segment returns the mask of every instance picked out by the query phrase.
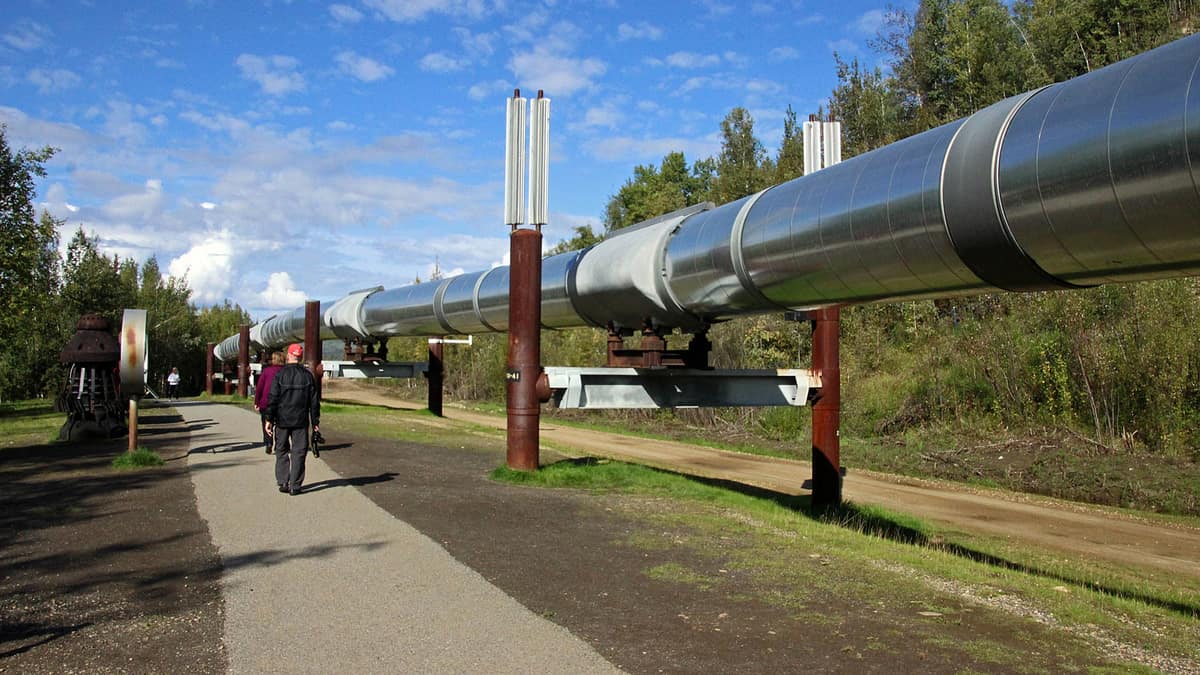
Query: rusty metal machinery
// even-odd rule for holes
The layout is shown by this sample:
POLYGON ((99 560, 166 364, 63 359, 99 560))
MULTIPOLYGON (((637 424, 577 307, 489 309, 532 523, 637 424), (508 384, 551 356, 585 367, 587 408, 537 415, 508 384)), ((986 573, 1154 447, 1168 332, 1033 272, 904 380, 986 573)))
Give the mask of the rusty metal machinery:
MULTIPOLYGON (((970 116, 722 206, 699 205, 617 232, 589 249, 549 257, 542 262, 541 322, 544 327, 609 326, 624 335, 644 329, 701 332, 711 323, 748 314, 922 298, 960 296, 996 290, 1020 291, 1081 288, 1105 283, 1188 276, 1200 273, 1200 186, 1192 166, 1200 157, 1200 36, 1196 34, 1080 77, 1003 100, 970 116)), ((419 285, 358 291, 325 305, 320 338, 377 340, 389 337, 465 334, 508 330, 509 267, 498 267, 419 285)), ((303 307, 255 325, 249 339, 262 347, 274 347, 303 338, 303 307)), ((218 344, 216 355, 224 361, 238 358, 237 335, 218 344)))
POLYGON ((75 333, 60 353, 60 362, 68 368, 66 382, 56 401, 56 408, 69 416, 60 430, 59 438, 65 440, 92 437, 116 438, 127 433, 125 414, 125 399, 121 393, 118 365, 121 355, 121 345, 112 333, 109 320, 97 314, 85 314, 78 320, 75 333))

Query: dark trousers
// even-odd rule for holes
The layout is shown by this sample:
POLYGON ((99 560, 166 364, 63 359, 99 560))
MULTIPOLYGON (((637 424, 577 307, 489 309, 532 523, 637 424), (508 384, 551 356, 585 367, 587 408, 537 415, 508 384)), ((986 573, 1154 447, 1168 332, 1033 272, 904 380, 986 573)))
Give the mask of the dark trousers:
POLYGON ((308 451, 309 435, 309 430, 307 426, 298 428, 283 428, 276 426, 274 430, 274 452, 276 457, 275 474, 277 485, 289 487, 298 490, 302 486, 305 473, 305 462, 308 451))
POLYGON ((274 442, 273 437, 266 432, 265 425, 267 418, 265 408, 260 413, 260 429, 262 430, 262 434, 264 449, 273 451, 274 447, 274 442))

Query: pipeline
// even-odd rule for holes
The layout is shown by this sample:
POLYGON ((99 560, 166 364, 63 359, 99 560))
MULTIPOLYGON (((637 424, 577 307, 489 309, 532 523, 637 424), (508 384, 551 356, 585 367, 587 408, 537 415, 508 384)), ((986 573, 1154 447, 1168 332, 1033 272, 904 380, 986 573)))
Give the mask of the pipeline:
MULTIPOLYGON (((985 292, 1084 288, 1106 283, 1189 276, 1200 273, 1200 186, 1191 164, 1200 151, 1200 35, 1194 35, 1070 80, 1005 99, 972 115, 724 205, 700 204, 617 232, 588 249, 545 258, 542 275, 542 325, 546 328, 611 325, 626 333, 649 325, 692 332, 740 315, 849 304, 961 296, 985 292)), ((509 268, 504 266, 424 284, 356 291, 323 307, 321 339, 464 334, 507 330, 509 268)), ((303 309, 255 324, 248 339, 258 347, 277 347, 303 338, 303 309)), ((215 352, 222 361, 238 358, 238 335, 220 342, 215 352)))

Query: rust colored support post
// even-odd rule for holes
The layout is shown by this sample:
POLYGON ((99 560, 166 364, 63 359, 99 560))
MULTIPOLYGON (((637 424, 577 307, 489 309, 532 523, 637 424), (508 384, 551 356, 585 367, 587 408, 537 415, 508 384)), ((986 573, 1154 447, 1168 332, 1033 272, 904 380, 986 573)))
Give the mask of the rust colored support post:
POLYGON ((247 386, 250 372, 249 363, 249 325, 241 325, 239 331, 238 374, 237 396, 244 399, 247 395, 247 386))
POLYGON ((138 420, 140 396, 131 396, 129 402, 128 439, 128 452, 135 452, 137 448, 138 438, 138 420))
POLYGON ((811 312, 812 332, 813 367, 821 379, 821 388, 819 396, 812 407, 812 500, 814 506, 826 507, 840 505, 842 494, 840 456, 840 369, 839 360, 840 308, 832 307, 811 312))
POLYGON ((206 394, 211 397, 213 393, 214 367, 214 357, 215 343, 208 343, 206 351, 206 394))
POLYGON ((537 229, 515 228, 510 236, 509 338, 506 377, 507 415, 507 466, 513 470, 534 471, 539 467, 539 435, 540 407, 537 386, 540 375, 541 269, 542 233, 537 229))
POLYGON ((322 360, 322 343, 320 339, 320 330, 321 316, 320 301, 310 300, 305 303, 304 352, 306 362, 316 381, 318 398, 319 400, 322 390, 323 369, 322 360))
POLYGON ((430 340, 428 344, 428 367, 427 371, 428 397, 428 410, 433 414, 439 417, 443 416, 442 404, 443 402, 444 348, 442 335, 430 340))

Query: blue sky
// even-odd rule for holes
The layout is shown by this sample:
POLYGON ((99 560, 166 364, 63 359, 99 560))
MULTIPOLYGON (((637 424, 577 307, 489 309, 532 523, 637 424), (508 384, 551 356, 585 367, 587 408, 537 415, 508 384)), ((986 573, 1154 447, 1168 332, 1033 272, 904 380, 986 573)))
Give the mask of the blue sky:
POLYGON ((0 32, 0 116, 12 147, 60 147, 39 187, 39 205, 67 221, 63 243, 78 226, 98 236, 103 251, 144 260, 154 254, 165 272, 187 277, 195 301, 206 305, 228 298, 250 310, 257 320, 312 299, 332 300, 360 287, 402 285, 428 276, 436 262, 445 273, 480 270, 507 261, 507 230, 503 222, 504 100, 518 86, 528 96, 543 88, 552 102, 548 245, 570 236, 575 225, 591 224, 599 231, 604 204, 639 164, 654 163, 675 149, 694 161, 719 151, 719 122, 734 105, 750 109, 760 138, 774 153, 789 103, 803 118, 821 105, 835 84, 833 52, 873 64, 880 58, 866 45, 880 27, 887 4, 867 1, 652 2, 612 1, 420 0, 114 2, 66 0, 7 0, 0 32))

